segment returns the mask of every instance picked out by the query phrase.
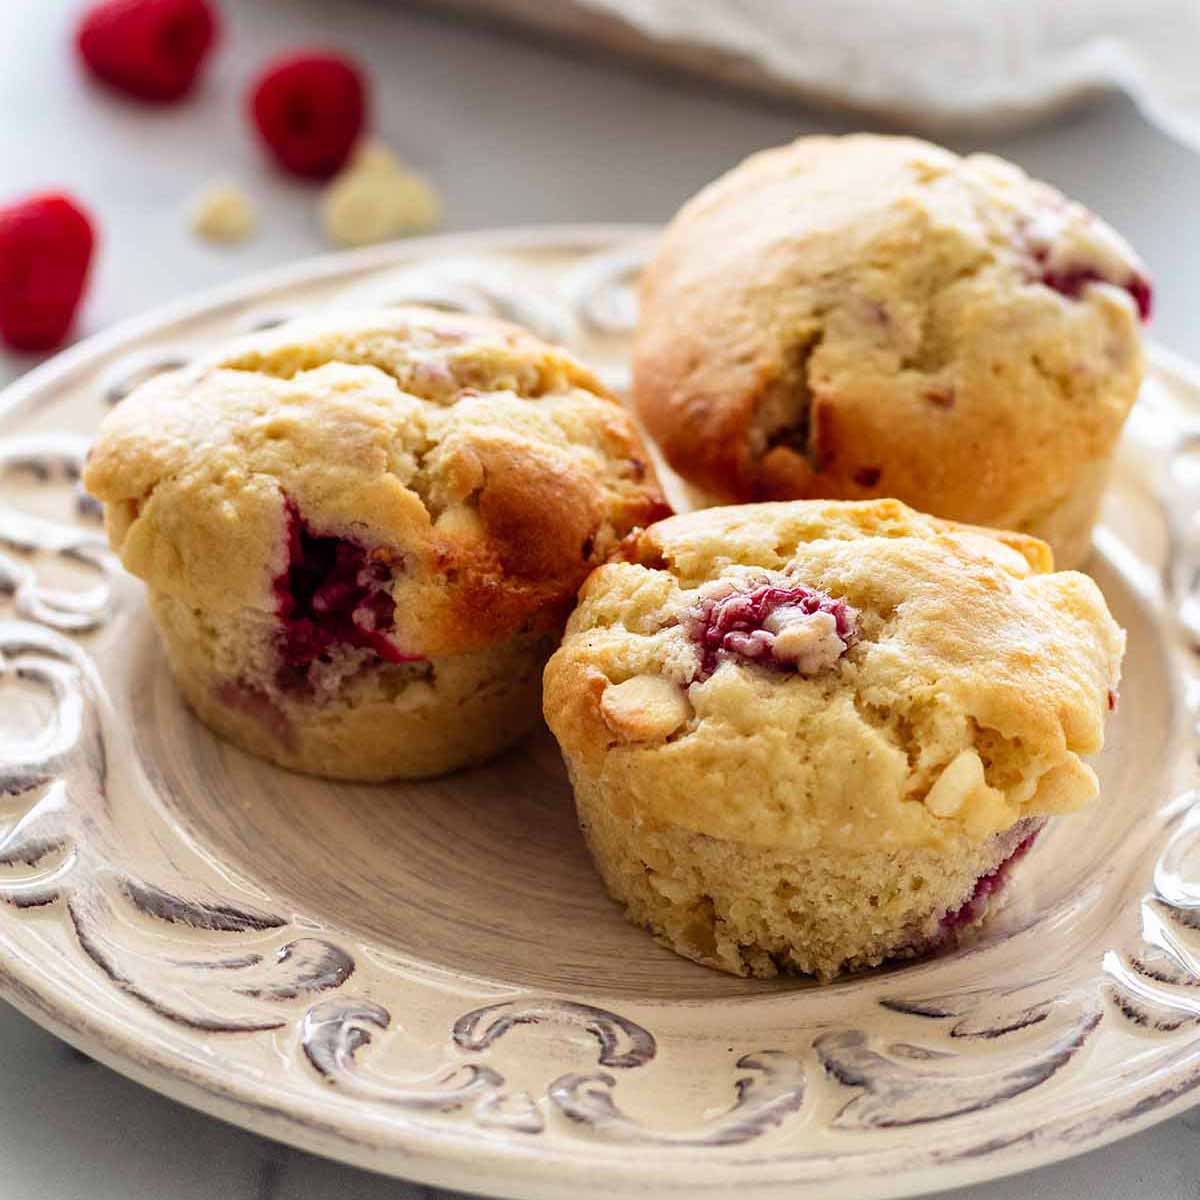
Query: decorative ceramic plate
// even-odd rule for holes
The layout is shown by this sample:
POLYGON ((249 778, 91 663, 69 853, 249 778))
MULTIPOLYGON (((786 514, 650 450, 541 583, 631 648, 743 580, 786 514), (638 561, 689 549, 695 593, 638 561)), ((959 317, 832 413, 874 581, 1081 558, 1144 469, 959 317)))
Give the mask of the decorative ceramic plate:
POLYGON ((98 1059, 180 1100, 301 1147, 421 1181, 524 1199, 697 1195, 889 1197, 966 1183, 1059 1159, 1133 1131, 1189 1105, 1200 1082, 1200 808, 1193 806, 1200 624, 1200 381, 1161 354, 1130 424, 1090 566, 1131 639, 1121 700, 1099 768, 1104 799, 1090 814, 1056 823, 1021 868, 1017 897, 974 944, 937 958, 823 987, 728 978, 677 958, 627 923, 604 895, 576 831, 569 788, 552 739, 538 735, 488 767, 422 784, 342 786, 284 773, 222 744, 190 716, 174 690, 135 582, 117 570, 77 476, 96 421, 141 378, 180 365, 207 342, 314 307, 414 301, 502 313, 575 348, 620 387, 634 312, 630 288, 650 231, 585 228, 441 237, 306 264, 93 339, 27 376, 0 401, 0 903, 0 993, 24 1012, 98 1059))

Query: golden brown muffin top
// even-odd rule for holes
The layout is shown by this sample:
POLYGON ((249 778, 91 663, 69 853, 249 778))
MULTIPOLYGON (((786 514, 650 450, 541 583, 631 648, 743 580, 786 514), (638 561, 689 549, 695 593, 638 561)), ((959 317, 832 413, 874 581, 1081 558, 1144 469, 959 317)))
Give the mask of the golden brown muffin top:
POLYGON ((1101 749, 1105 719, 1118 681, 1124 638, 1093 581, 1077 572, 1053 572, 1048 547, 1032 538, 949 524, 885 499, 871 502, 781 502, 704 510, 668 519, 628 539, 625 561, 602 566, 590 576, 545 678, 545 715, 573 769, 634 805, 629 817, 756 845, 855 848, 951 843, 965 835, 979 841, 1025 817, 1074 809, 1096 797, 1096 776, 1079 757, 1101 749))
POLYGON ((564 616, 580 582, 626 533, 669 512, 628 415, 592 374, 563 351, 506 322, 414 308, 304 320, 240 341, 192 368, 154 379, 129 396, 103 423, 85 473, 85 487, 104 503, 110 540, 127 568, 158 590, 215 615, 247 608, 276 612, 299 537, 345 539, 372 565, 370 587, 390 597, 388 639, 404 655, 428 657, 477 649, 517 633, 550 628, 564 616))
POLYGON ((1149 287, 1139 258, 1121 238, 1088 211, 997 157, 962 157, 910 137, 810 137, 754 155, 688 202, 667 229, 643 278, 633 388, 642 420, 675 469, 722 502, 814 497, 861 498, 893 496, 940 516, 1003 528, 1032 529, 1107 458, 1143 377, 1137 316, 1149 307, 1149 287))

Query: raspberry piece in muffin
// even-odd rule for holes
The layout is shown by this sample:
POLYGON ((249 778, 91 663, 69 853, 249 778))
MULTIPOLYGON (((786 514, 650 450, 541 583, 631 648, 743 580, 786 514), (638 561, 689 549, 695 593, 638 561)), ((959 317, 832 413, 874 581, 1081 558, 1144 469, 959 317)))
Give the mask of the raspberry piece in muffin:
POLYGON ((1033 261, 1030 276, 1049 288, 1070 299, 1081 300, 1091 285, 1098 284, 1119 288, 1129 294, 1142 321, 1150 320, 1153 304, 1152 285, 1130 247, 1106 225, 1081 205, 1070 202, 1047 185, 1029 184, 1039 202, 1039 214, 1024 226, 1024 237, 1033 261))
POLYGON ((1045 822, 1034 818, 1028 818, 1013 827, 1008 838, 1020 837, 1015 846, 999 864, 977 880, 971 894, 963 904, 942 916, 940 924, 943 930, 950 931, 979 924, 989 912, 993 898, 1001 895, 1013 868, 1032 848, 1045 822))
POLYGON ((328 657, 339 645, 371 650, 387 663, 421 661, 422 656, 403 653, 388 635, 394 627, 395 602, 387 586, 394 576, 386 552, 369 556, 365 547, 347 538, 318 536, 302 520, 293 504, 288 503, 288 559, 286 569, 273 583, 282 624, 280 686, 307 686, 307 671, 315 661, 328 657))
POLYGON ((571 774, 580 820, 600 874, 629 916, 683 956, 738 975, 809 973, 823 978, 936 948, 985 919, 1047 818, 1083 807, 1096 797, 1099 782, 1081 757, 1100 749, 1111 690, 1117 685, 1124 640, 1093 581, 1073 572, 1054 573, 1048 547, 1033 538, 954 525, 887 500, 870 502, 796 501, 709 509, 662 521, 628 540, 623 558, 592 573, 545 676, 545 713, 571 774), (779 644, 793 627, 802 631, 806 656, 779 655, 779 644))
POLYGON ((939 517, 1029 533, 1050 543, 1062 567, 1084 561, 1109 461, 1144 374, 1139 321, 1149 316, 1152 294, 1145 268, 1129 245, 1092 213, 997 157, 959 155, 909 137, 807 137, 753 156, 690 200, 672 221, 642 279, 640 316, 634 354, 634 397, 647 430, 704 504, 799 498, 896 498, 939 517))
POLYGON ((328 776, 365 779, 428 775, 484 760, 527 732, 538 719, 541 673, 582 580, 630 531, 668 512, 628 416, 590 373, 563 352, 504 322, 411 309, 300 322, 241 341, 197 366, 147 382, 106 418, 87 466, 86 486, 104 504, 110 540, 128 569, 142 577, 176 678, 195 711, 220 734, 282 765, 328 776))
POLYGON ((724 655, 737 655, 775 669, 792 670, 811 676, 832 665, 845 651, 855 634, 855 612, 848 605, 827 595, 784 580, 745 587, 725 579, 704 590, 687 620, 688 631, 701 649, 700 679, 710 676, 724 655))

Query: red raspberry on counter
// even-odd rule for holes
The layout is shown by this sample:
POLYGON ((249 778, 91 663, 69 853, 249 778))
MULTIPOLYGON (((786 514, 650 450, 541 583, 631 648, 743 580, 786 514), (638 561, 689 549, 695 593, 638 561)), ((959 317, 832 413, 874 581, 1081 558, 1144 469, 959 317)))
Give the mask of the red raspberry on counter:
POLYGON ((87 214, 69 197, 60 193, 42 193, 0 208, 0 339, 22 351, 51 350, 66 338, 84 292, 95 241, 92 224, 87 214))
POLYGON ((269 64, 253 84, 249 98, 252 117, 261 137, 280 166, 291 173, 308 178, 324 179, 336 174, 346 162, 366 123, 367 91, 364 78, 354 64, 337 54, 313 51, 297 53, 269 64))
POLYGON ((82 59, 93 75, 110 87, 143 100, 162 103, 177 100, 190 90, 219 33, 217 11, 209 0, 104 0, 87 8, 77 31, 77 46, 82 59))

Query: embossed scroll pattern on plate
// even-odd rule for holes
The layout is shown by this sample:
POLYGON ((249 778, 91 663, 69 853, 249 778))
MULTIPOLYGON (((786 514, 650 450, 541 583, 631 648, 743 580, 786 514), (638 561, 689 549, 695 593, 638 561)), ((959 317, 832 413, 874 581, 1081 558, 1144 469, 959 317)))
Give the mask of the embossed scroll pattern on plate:
MULTIPOLYGON (((1014 940, 1036 945, 1038 929, 1084 927, 1115 889, 1124 907, 1110 937, 1080 934, 1080 958, 984 981, 958 964, 994 952, 988 945, 961 952, 954 964, 929 963, 818 993, 757 992, 781 1017, 763 1025, 780 1039, 746 1043, 733 1022, 752 1000, 712 1004, 713 1038, 740 1043, 721 1067, 707 1066, 725 1100, 682 1122, 693 1088, 678 1025, 635 1006, 638 1020, 588 998, 482 988, 409 1068, 391 1043, 405 1022, 405 987, 425 986, 393 970, 388 994, 357 936, 262 897, 231 876, 226 887, 188 874, 189 848, 159 848, 130 860, 110 799, 140 769, 113 752, 121 717, 90 643, 135 603, 103 538, 96 505, 78 486, 89 434, 30 428, 13 418, 0 445, 0 695, 17 695, 23 734, 0 742, 0 894, 11 920, 62 921, 81 966, 188 1036, 275 1040, 311 1088, 345 1100, 340 1121, 356 1110, 387 1114, 393 1129, 459 1129, 481 1137, 572 1144, 612 1157, 620 1146, 720 1150, 761 1142, 799 1180, 886 1172, 997 1154, 1005 1147, 971 1120, 1011 1109, 1011 1128, 1030 1145, 1089 1144, 1122 1119, 1133 1123, 1194 1087, 1200 1023, 1200 813, 1187 790, 1145 815, 1143 839, 1150 858, 1114 866, 1098 886, 1013 926, 1014 940), (1149 1065, 1116 1066, 1123 1054, 1100 1043, 1130 1036, 1153 1039, 1163 1081, 1129 1106, 1068 1113, 1057 1125, 1019 1106, 1080 1076, 1083 1061, 1109 1055, 1111 1089, 1144 1084, 1149 1065), (546 1077, 534 1087, 514 1083, 499 1051, 519 1028, 545 1042, 546 1077), (936 1149, 888 1139, 891 1132, 936 1122, 948 1132, 936 1149), (592 1055, 590 1068, 555 1072, 556 1048, 567 1043, 592 1055), (626 1080, 652 1082, 655 1102, 625 1103, 626 1080)), ((352 306, 416 302, 508 317, 595 357, 607 383, 621 389, 643 241, 614 238, 561 253, 551 272, 526 273, 520 246, 438 257, 325 282, 321 303, 352 306)), ((1199 423, 1190 427, 1177 404, 1192 385, 1160 367, 1130 432, 1145 461, 1127 473, 1161 522, 1168 548, 1161 565, 1137 560, 1136 547, 1107 532, 1102 547, 1114 573, 1157 595, 1166 620, 1178 623, 1177 684, 1189 701, 1189 752, 1195 752, 1195 649, 1200 643, 1199 423)), ((248 301, 208 320, 203 339, 181 342, 170 324, 111 360, 93 383, 96 415, 153 374, 186 366, 212 337, 279 324, 310 306, 275 294, 267 306, 248 301)), ((151 793, 157 784, 142 772, 133 783, 151 793)), ((470 1000, 469 979, 455 989, 470 1000)))

